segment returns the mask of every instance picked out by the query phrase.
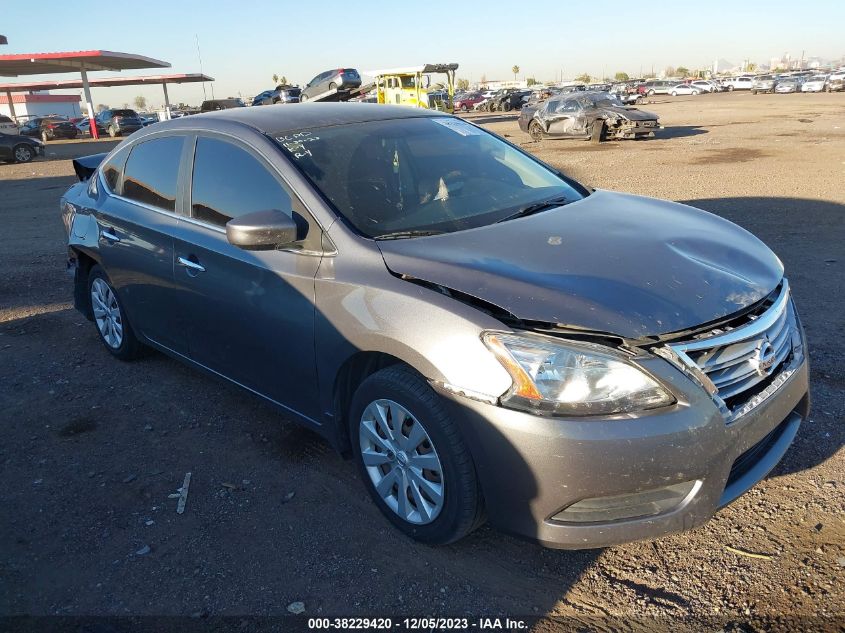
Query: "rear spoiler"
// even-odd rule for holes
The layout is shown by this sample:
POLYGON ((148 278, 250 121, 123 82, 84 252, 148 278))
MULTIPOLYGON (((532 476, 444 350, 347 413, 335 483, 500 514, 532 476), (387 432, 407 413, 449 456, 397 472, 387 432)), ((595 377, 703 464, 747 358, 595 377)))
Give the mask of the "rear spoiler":
POLYGON ((75 159, 72 161, 75 172, 80 181, 87 181, 93 174, 102 161, 107 157, 108 153, 101 153, 82 157, 75 159))

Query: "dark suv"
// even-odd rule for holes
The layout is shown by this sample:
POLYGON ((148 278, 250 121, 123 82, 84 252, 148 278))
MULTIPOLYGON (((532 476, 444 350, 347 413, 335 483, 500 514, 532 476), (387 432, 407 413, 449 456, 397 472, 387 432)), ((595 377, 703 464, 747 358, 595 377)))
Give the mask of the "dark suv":
POLYGON ((253 99, 252 106, 263 105, 298 103, 300 100, 301 88, 285 85, 278 85, 275 89, 262 92, 253 99))
POLYGON ((241 99, 237 98, 228 98, 226 99, 218 99, 206 100, 201 104, 200 111, 202 113, 241 107, 245 107, 245 105, 241 99))
POLYGON ((21 127, 20 135, 40 138, 44 142, 60 138, 73 139, 77 137, 79 132, 75 125, 68 120, 61 117, 38 117, 30 120, 21 127))
POLYGON ((335 90, 350 90, 361 86, 361 78, 357 70, 352 68, 341 68, 323 72, 312 79, 301 92, 300 100, 305 101, 316 97, 325 92, 335 90))
POLYGON ((111 137, 122 136, 137 131, 143 127, 143 122, 139 116, 134 110, 128 109, 110 109, 99 112, 96 117, 98 131, 102 129, 111 137))

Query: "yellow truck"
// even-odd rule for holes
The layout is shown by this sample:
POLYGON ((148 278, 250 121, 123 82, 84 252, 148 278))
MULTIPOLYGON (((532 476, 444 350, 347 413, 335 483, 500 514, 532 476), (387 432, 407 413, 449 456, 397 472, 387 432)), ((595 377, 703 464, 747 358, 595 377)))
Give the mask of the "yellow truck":
POLYGON ((455 72, 459 66, 456 62, 446 64, 427 64, 411 67, 366 71, 365 74, 375 78, 377 102, 383 104, 395 104, 426 108, 452 113, 455 82, 455 72), (439 81, 437 75, 442 75, 443 79, 439 81))

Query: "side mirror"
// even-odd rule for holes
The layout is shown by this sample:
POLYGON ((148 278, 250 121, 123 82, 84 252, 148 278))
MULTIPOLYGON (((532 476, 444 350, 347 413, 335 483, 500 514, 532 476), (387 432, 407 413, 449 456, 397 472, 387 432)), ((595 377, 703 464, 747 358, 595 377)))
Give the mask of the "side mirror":
POLYGON ((226 225, 227 240, 233 245, 246 250, 266 250, 288 245, 298 240, 298 227, 294 219, 279 210, 274 209, 249 213, 230 220, 226 225))

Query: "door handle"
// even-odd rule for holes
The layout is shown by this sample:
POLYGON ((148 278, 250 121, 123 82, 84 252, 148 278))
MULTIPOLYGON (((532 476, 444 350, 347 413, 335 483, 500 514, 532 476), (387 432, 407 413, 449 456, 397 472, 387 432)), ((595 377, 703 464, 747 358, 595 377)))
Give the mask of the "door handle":
POLYGON ((107 240, 111 242, 121 242, 120 238, 110 229, 102 229, 100 233, 101 238, 107 240))
POLYGON ((205 268, 197 262, 190 259, 179 256, 177 259, 177 264, 185 268, 189 271, 197 273, 201 272, 205 272, 205 268))

